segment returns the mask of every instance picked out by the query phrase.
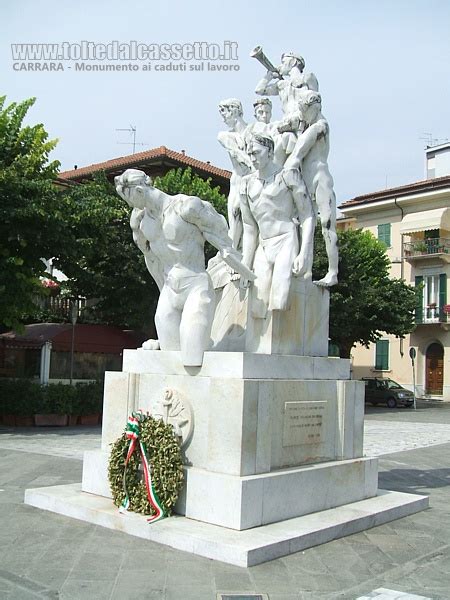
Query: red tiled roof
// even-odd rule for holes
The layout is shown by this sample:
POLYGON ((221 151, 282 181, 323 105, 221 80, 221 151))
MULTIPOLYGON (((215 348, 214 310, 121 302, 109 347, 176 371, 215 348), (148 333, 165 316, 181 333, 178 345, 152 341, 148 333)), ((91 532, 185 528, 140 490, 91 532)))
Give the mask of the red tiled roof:
POLYGON ((210 175, 230 179, 231 175, 230 171, 216 167, 208 163, 198 160, 183 153, 171 150, 164 146, 161 146, 150 150, 129 155, 94 164, 88 166, 66 171, 60 173, 59 177, 66 180, 83 178, 101 170, 108 171, 115 170, 119 168, 137 167, 140 164, 144 165, 150 160, 154 160, 167 158, 180 164, 180 166, 189 166, 210 175))
POLYGON ((397 187, 382 190, 369 194, 358 196, 341 204, 339 208, 345 212, 345 208, 393 198, 397 198, 415 193, 422 192, 431 191, 450 187, 450 176, 448 175, 438 178, 423 180, 397 187))

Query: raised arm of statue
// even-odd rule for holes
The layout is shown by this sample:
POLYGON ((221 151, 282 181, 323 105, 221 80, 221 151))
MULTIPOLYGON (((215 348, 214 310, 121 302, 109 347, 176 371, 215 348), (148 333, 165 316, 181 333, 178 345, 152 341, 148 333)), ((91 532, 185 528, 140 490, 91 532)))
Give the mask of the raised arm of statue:
POLYGON ((277 82, 273 83, 270 82, 276 77, 272 71, 267 71, 266 75, 259 81, 255 89, 255 93, 259 95, 268 95, 266 96, 274 95, 279 95, 279 90, 277 82))
POLYGON ((235 160, 245 174, 250 171, 252 167, 250 159, 244 150, 239 146, 238 139, 238 133, 223 131, 219 133, 217 138, 219 142, 228 152, 233 163, 235 160))

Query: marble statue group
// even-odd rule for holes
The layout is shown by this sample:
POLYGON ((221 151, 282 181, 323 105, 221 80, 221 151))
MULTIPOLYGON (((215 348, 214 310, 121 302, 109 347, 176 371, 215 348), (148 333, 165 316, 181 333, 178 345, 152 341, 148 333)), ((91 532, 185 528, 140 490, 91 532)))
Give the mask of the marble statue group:
POLYGON ((132 208, 130 223, 134 240, 144 256, 147 268, 159 287, 160 293, 155 319, 158 340, 150 340, 143 345, 146 349, 180 350, 184 366, 202 365, 204 351, 212 347, 210 338, 216 307, 215 289, 223 285, 223 273, 239 287, 241 295, 250 289, 248 310, 253 319, 265 319, 274 311, 289 310, 292 278, 297 278, 322 288, 329 288, 337 283, 338 267, 335 196, 327 161, 329 149, 329 126, 322 113, 322 101, 316 76, 305 71, 305 60, 296 52, 284 52, 279 68, 274 67, 258 46, 252 53, 268 70, 255 87, 257 98, 253 103, 255 122, 247 124, 241 102, 233 97, 219 102, 219 112, 228 130, 218 133, 218 140, 228 153, 232 167, 227 209, 228 223, 206 200, 182 194, 171 196, 154 188, 149 177, 142 171, 129 169, 115 180, 117 192, 132 208), (328 259, 328 272, 322 280, 312 282, 315 224, 319 216, 328 259), (218 250, 218 254, 205 269, 204 246, 206 240, 218 250), (282 116, 279 120, 272 120, 273 105, 270 97, 279 96, 282 116))

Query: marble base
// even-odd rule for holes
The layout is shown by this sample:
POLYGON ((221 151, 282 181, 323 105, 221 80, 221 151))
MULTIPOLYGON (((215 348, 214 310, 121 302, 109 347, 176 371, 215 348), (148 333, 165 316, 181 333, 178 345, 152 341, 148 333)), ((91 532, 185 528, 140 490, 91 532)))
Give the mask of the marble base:
POLYGON ((140 374, 169 375, 185 375, 201 377, 219 377, 223 379, 235 378, 250 379, 301 379, 346 380, 350 379, 350 360, 328 357, 313 357, 293 355, 275 355, 255 354, 244 352, 234 352, 206 351, 202 367, 186 367, 182 364, 180 351, 161 351, 145 350, 141 348, 136 350, 127 349, 123 350, 123 372, 140 374))
POLYGON ((313 463, 358 458, 362 457, 363 431, 363 383, 349 380, 311 379, 251 379, 181 375, 168 373, 164 374, 115 372, 106 372, 103 416, 102 449, 107 452, 111 445, 122 433, 129 414, 138 409, 160 415, 160 404, 168 388, 183 402, 190 405, 194 419, 192 435, 184 450, 186 463, 201 469, 230 475, 247 476, 313 463))
MULTIPOLYGON (((266 318, 254 318, 250 309, 247 316, 245 351, 249 352, 284 355, 295 354, 312 357, 319 356, 326 357, 328 353, 329 315, 329 290, 316 285, 310 281, 293 277, 291 282, 290 299, 290 305, 288 310, 282 311, 278 310, 268 311, 266 318)), ((250 295, 249 306, 252 307, 253 289, 250 287, 250 295)))
POLYGON ((147 524, 145 517, 131 513, 121 514, 109 499, 82 492, 80 484, 27 489, 24 502, 31 506, 68 516, 169 546, 177 549, 242 567, 250 567, 380 525, 428 508, 428 497, 380 490, 376 497, 313 514, 240 532, 182 517, 172 517, 153 524, 147 524))
MULTIPOLYGON (((208 471, 192 467, 185 467, 185 483, 175 509, 176 513, 194 519, 236 530, 242 530, 285 520, 376 496, 378 484, 377 458, 364 458, 356 460, 335 461, 251 476, 241 477, 208 471)), ((111 497, 107 475, 108 453, 90 450, 84 455, 82 490, 89 493, 111 497)))
POLYGON ((253 285, 249 289, 249 294, 239 288, 239 281, 225 282, 229 279, 226 270, 217 262, 214 268, 218 272, 210 272, 216 287, 216 308, 211 335, 212 349, 216 351, 243 351, 267 354, 313 356, 328 356, 329 306, 329 290, 304 279, 292 277, 289 296, 289 309, 282 311, 267 311, 265 318, 254 318, 252 309, 255 291, 253 285))

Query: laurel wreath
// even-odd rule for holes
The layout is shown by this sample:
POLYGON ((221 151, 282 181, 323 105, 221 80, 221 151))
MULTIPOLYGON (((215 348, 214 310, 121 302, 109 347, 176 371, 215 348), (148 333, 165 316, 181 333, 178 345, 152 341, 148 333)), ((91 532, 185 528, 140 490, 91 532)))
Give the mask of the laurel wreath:
MULTIPOLYGON (((140 421, 139 436, 146 447, 151 468, 153 484, 166 514, 170 515, 176 502, 183 483, 183 469, 180 443, 174 433, 173 426, 151 416, 147 415, 140 421)), ((135 451, 130 458, 126 469, 125 480, 130 505, 128 510, 145 515, 153 515, 154 511, 149 501, 146 487, 140 469, 140 453, 135 451)), ((123 502, 126 496, 124 485, 125 462, 129 446, 129 440, 125 432, 113 443, 108 466, 108 476, 114 504, 119 507, 123 502)))

